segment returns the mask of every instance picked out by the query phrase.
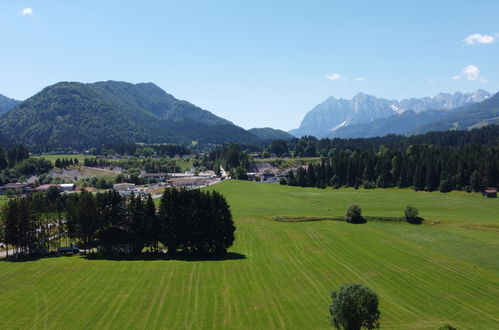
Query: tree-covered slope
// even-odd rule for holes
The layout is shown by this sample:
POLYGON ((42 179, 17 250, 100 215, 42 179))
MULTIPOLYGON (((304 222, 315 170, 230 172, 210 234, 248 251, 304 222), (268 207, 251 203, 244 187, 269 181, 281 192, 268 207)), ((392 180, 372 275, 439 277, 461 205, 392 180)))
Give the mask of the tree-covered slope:
POLYGON ((36 147, 58 148, 62 147, 85 148, 113 142, 180 143, 189 143, 194 140, 206 143, 221 143, 230 141, 249 143, 256 141, 255 136, 225 120, 184 101, 179 101, 153 84, 134 84, 110 81, 91 84, 68 82, 62 82, 48 87, 22 103, 0 119, 0 129, 16 137, 17 141, 36 147))
POLYGON ((284 131, 267 127, 263 128, 254 128, 247 130, 251 133, 257 137, 262 140, 287 140, 294 139, 295 137, 288 133, 284 131))
POLYGON ((22 102, 20 101, 6 97, 6 96, 0 94, 0 115, 5 113, 9 111, 22 102))

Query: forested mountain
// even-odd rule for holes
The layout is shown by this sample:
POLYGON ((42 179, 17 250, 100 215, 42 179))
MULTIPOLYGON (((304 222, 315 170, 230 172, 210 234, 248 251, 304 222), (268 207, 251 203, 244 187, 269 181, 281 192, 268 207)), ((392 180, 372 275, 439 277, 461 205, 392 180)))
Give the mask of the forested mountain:
POLYGON ((269 141, 270 140, 285 140, 294 139, 294 136, 284 131, 267 127, 263 128, 253 128, 249 130, 248 131, 260 139, 269 141))
MULTIPOLYGON (((404 99, 399 101, 395 100, 389 100, 361 93, 358 94, 350 100, 329 98, 306 114, 299 128, 288 132, 295 136, 312 135, 318 137, 334 136, 345 137, 375 136, 380 133, 375 133, 374 131, 387 131, 381 128, 382 124, 381 118, 389 118, 393 121, 395 115, 402 114, 407 111, 412 111, 418 114, 432 109, 448 111, 458 107, 483 101, 491 97, 488 92, 481 90, 477 90, 476 92, 463 94, 458 92, 453 94, 441 93, 432 98, 428 97, 404 99), (378 121, 372 128, 373 132, 367 132, 363 129, 371 129, 370 126, 359 127, 355 128, 351 131, 344 128, 353 125, 372 123, 371 122, 378 121), (356 130, 364 135, 355 135, 356 130)), ((420 120, 425 118, 425 116, 417 116, 420 120)))
POLYGON ((22 102, 20 101, 6 97, 6 96, 0 94, 0 115, 1 115, 9 111, 22 102))
POLYGON ((492 97, 482 102, 475 104, 459 108, 453 111, 441 120, 423 126, 413 130, 411 133, 418 134, 434 131, 453 130, 464 130, 477 128, 492 124, 499 124, 499 92, 492 97))
POLYGON ((23 102, 0 119, 0 130, 16 137, 17 141, 33 147, 56 148, 70 147, 79 149, 119 142, 172 143, 190 144, 192 140, 204 143, 218 143, 231 142, 253 143, 258 140, 254 135, 224 119, 218 117, 209 112, 184 101, 177 100, 152 83, 134 84, 123 82, 108 81, 89 84, 73 82, 63 82, 50 86, 23 102))

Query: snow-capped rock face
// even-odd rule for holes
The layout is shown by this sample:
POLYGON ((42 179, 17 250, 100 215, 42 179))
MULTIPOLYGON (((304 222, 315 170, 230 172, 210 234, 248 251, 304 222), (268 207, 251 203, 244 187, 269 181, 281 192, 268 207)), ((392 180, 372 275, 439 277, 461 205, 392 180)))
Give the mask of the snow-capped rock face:
POLYGON ((290 131, 289 133, 295 136, 300 137, 304 135, 312 135, 318 137, 324 137, 330 132, 346 126, 355 124, 368 123, 380 118, 385 118, 397 114, 401 114, 409 110, 419 113, 432 109, 437 110, 449 110, 466 105, 483 101, 492 96, 485 90, 478 90, 473 93, 463 93, 457 92, 453 94, 447 93, 440 93, 434 97, 412 98, 401 100, 389 100, 362 93, 357 94, 351 100, 341 99, 337 99, 330 97, 307 113, 301 123, 299 128, 290 131))

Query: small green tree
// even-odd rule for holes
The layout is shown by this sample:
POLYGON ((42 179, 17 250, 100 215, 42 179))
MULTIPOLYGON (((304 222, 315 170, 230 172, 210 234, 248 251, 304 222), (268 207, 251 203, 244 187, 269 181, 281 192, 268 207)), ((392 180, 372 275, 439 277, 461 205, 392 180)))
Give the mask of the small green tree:
POLYGON ((331 325, 337 329, 356 330, 362 327, 369 329, 379 328, 379 324, 380 312, 378 308, 379 300, 377 294, 369 288, 361 284, 351 283, 342 285, 338 290, 333 290, 331 295, 332 297, 332 302, 329 308, 331 316, 331 325))
POLYGON ((437 330, 456 330, 458 329, 449 324, 443 324, 445 325, 441 325, 440 328, 439 326, 437 330))
POLYGON ((419 216, 419 212, 417 208, 407 205, 404 211, 404 215, 407 222, 412 223, 421 223, 421 219, 419 216))
POLYGON ((362 217, 361 210, 360 206, 357 204, 352 204, 347 208, 345 216, 345 220, 350 223, 362 223, 366 220, 362 217))

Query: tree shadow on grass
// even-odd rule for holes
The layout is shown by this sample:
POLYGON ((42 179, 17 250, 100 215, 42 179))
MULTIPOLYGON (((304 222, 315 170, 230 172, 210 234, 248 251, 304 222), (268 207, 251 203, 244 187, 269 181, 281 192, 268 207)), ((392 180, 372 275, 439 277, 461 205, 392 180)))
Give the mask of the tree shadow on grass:
POLYGON ((171 260, 184 261, 215 261, 238 260, 246 259, 246 255, 238 253, 233 252, 229 252, 223 255, 202 255, 180 254, 172 256, 164 253, 153 253, 131 254, 114 255, 100 254, 92 254, 84 255, 83 257, 88 260, 99 260, 122 261, 152 261, 163 260, 167 261, 171 260))
POLYGON ((18 257, 0 258, 0 262, 31 262, 46 258, 76 258, 80 257, 89 260, 98 260, 121 261, 152 261, 163 260, 167 261, 171 260, 186 261, 217 261, 238 260, 247 259, 246 255, 233 252, 229 252, 223 255, 201 255, 179 254, 175 256, 171 256, 164 253, 152 253, 132 254, 110 255, 94 253, 77 255, 73 256, 52 255, 40 256, 42 255, 34 256, 25 255, 27 256, 18 257))

